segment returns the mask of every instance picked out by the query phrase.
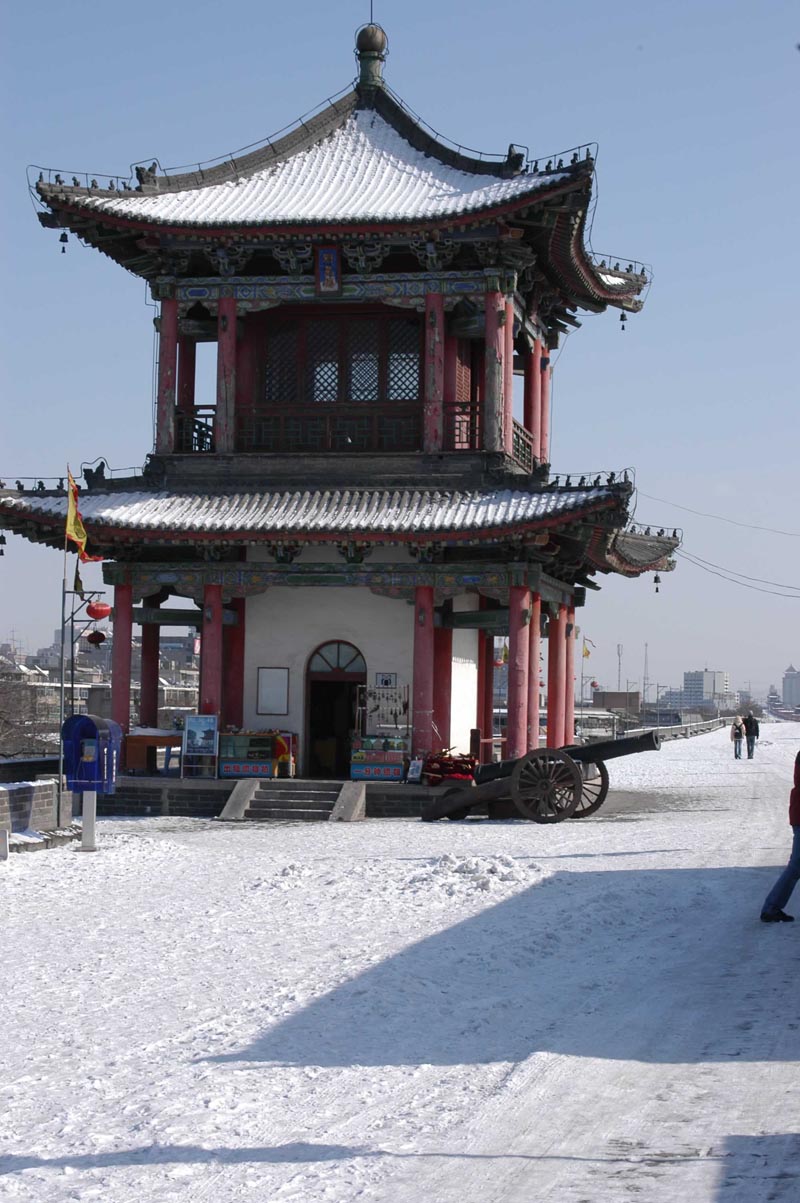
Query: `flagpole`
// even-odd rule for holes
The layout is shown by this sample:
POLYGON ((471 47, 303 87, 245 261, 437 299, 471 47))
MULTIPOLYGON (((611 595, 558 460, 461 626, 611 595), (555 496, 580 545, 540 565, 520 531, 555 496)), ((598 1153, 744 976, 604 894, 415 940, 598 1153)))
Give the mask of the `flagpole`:
POLYGON ((581 734, 583 737, 583 712, 584 690, 584 663, 586 656, 586 640, 584 635, 583 640, 581 660, 580 700, 579 712, 580 716, 581 734))
MULTIPOLYGON (((58 819, 60 819, 62 810, 63 766, 64 762, 62 732, 65 719, 65 653, 66 619, 67 569, 67 560, 68 538, 65 524, 62 589, 61 598, 61 633, 60 656, 59 724, 58 736, 59 742, 58 797, 58 819)), ((69 493, 68 495, 68 509, 69 507, 69 493)))

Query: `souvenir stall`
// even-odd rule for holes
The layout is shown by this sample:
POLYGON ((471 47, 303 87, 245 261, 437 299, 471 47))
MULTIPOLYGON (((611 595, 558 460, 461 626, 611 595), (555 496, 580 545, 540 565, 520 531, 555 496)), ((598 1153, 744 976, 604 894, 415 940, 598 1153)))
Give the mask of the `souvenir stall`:
POLYGON ((411 754, 411 733, 409 721, 409 686, 401 687, 360 686, 358 692, 357 725, 351 740, 351 780, 370 780, 399 781, 405 779, 411 754))

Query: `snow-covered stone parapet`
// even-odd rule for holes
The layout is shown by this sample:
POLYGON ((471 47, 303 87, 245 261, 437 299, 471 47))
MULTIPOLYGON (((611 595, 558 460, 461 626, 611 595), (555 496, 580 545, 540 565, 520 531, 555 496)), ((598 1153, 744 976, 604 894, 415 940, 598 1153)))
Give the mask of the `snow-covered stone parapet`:
POLYGON ((31 829, 38 830, 51 830, 58 826, 57 785, 55 778, 31 782, 17 782, 0 785, 0 830, 15 832, 31 829))

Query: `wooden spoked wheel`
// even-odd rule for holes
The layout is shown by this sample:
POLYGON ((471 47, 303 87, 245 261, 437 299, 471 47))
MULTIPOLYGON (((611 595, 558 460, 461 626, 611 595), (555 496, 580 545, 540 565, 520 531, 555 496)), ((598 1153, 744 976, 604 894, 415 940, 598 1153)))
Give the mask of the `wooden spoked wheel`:
POLYGON ((609 776, 604 761, 598 761, 586 766, 590 769, 594 768, 598 771, 592 777, 583 780, 580 800, 572 818, 585 818, 595 813, 601 806, 605 800, 609 789, 609 776))
POLYGON ((580 768, 567 754, 560 750, 538 749, 531 752, 516 763, 510 781, 510 795, 514 804, 523 816, 539 823, 552 823, 559 822, 573 815, 581 799, 583 780, 580 768))

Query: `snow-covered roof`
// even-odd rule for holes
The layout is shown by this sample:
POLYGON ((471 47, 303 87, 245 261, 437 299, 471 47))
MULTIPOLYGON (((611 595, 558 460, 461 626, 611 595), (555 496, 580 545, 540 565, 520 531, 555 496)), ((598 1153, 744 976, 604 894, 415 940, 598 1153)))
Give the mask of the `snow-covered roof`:
POLYGON ((339 126, 316 143, 238 178, 200 187, 191 176, 192 186, 158 185, 158 191, 95 193, 76 189, 72 200, 82 208, 126 218, 171 225, 261 225, 279 223, 369 221, 401 221, 447 217, 487 209, 572 177, 568 174, 523 172, 503 179, 498 162, 496 175, 467 171, 447 164, 416 148, 375 109, 357 109, 339 126))
MULTIPOLYGON (((359 489, 253 492, 219 495, 162 492, 90 493, 81 495, 81 512, 87 528, 113 528, 146 532, 216 534, 296 534, 369 532, 378 535, 443 532, 476 532, 562 518, 619 501, 619 487, 602 486, 585 489, 533 492, 509 489, 477 491, 398 490, 359 489)), ((0 507, 8 516, 57 517, 67 514, 65 496, 20 495, 3 497, 0 507)))

